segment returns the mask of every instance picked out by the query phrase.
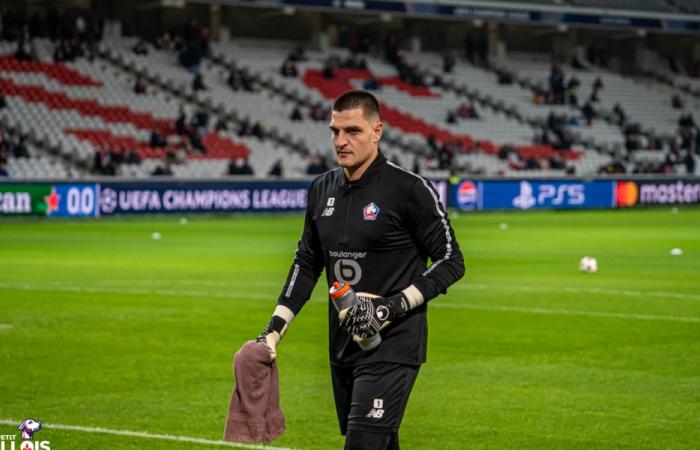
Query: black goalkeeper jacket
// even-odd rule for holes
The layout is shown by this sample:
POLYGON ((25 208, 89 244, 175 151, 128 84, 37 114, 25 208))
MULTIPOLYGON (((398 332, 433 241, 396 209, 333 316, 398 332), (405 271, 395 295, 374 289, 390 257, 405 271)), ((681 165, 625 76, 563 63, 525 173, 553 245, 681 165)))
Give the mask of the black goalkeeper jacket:
POLYGON ((427 342, 427 301, 442 293, 464 275, 463 258, 447 216, 439 202, 437 193, 428 181, 387 161, 381 152, 358 181, 348 182, 341 167, 325 173, 313 180, 308 192, 308 202, 303 233, 278 304, 286 306, 297 314, 309 298, 324 267, 328 283, 338 280, 351 284, 355 290, 386 296, 395 294, 414 283, 426 301, 381 331, 382 343, 378 348, 365 353, 339 325, 338 313, 328 299, 330 364, 351 366, 381 361, 416 365, 425 362, 427 342), (433 264, 428 268, 428 258, 433 264))

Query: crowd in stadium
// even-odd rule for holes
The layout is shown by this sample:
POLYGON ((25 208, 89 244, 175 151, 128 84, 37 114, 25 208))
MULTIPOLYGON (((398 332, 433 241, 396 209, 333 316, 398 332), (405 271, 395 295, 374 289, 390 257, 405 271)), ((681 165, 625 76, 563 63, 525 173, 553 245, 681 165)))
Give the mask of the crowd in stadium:
MULTIPOLYGON (((382 96, 384 78, 377 75, 371 55, 381 55, 380 62, 394 68, 393 81, 414 88, 428 88, 435 92, 447 92, 446 80, 459 63, 491 73, 502 86, 520 86, 531 91, 531 103, 549 111, 545 121, 526 116, 520 118, 531 123, 531 139, 519 142, 506 142, 496 145, 492 157, 511 170, 562 170, 572 174, 578 170, 560 151, 578 150, 586 153, 602 151, 591 148, 579 135, 581 130, 603 123, 618 127, 623 144, 607 151, 611 157, 592 170, 601 174, 628 173, 677 173, 681 164, 689 175, 695 173, 696 158, 700 145, 700 133, 688 103, 693 103, 675 91, 669 99, 680 117, 674 134, 660 132, 638 121, 619 100, 611 108, 599 106, 610 90, 602 76, 595 76, 587 87, 577 75, 592 67, 605 68, 614 56, 606 45, 596 42, 587 45, 584 60, 575 55, 568 64, 553 63, 547 76, 535 81, 524 79, 513 67, 490 63, 488 42, 480 33, 466 32, 460 55, 448 48, 439 52, 441 64, 437 71, 421 66, 407 57, 406 37, 398 31, 388 31, 380 44, 361 31, 345 29, 338 39, 338 44, 348 52, 341 56, 335 51, 325 52, 321 72, 325 79, 333 82, 343 70, 366 74, 361 86, 382 96), (524 144, 552 148, 554 152, 532 154, 519 150, 524 144), (664 158, 636 158, 640 150, 660 152, 664 158)), ((59 12, 50 7, 45 14, 27 16, 13 11, 3 14, 2 38, 13 45, 15 61, 39 60, 36 39, 49 39, 53 46, 52 61, 70 63, 80 58, 95 59, 104 34, 105 20, 90 11, 59 12)), ((152 129, 146 145, 152 149, 163 149, 160 166, 152 171, 153 175, 172 174, 170 167, 198 157, 213 158, 205 139, 210 133, 232 132, 239 138, 253 137, 263 142, 275 129, 263 119, 243 115, 232 122, 208 105, 197 104, 194 108, 182 108, 168 129, 152 129)), ((130 51, 146 65, 155 52, 171 52, 190 75, 189 92, 179 92, 184 96, 210 91, 208 76, 201 68, 211 57, 212 31, 193 18, 178 26, 173 26, 151 38, 139 37, 130 46, 130 51)), ((430 131, 423 133, 424 145, 411 165, 414 170, 425 168, 450 171, 467 170, 469 164, 457 164, 454 156, 484 151, 484 140, 442 136, 430 131)), ((483 98, 470 97, 453 106, 445 102, 442 122, 448 130, 469 128, 469 122, 489 124, 492 116, 483 112, 487 108, 498 114, 511 114, 513 107, 502 101, 484 102, 483 98)), ((118 175, 120 165, 140 165, 145 157, 137 146, 116 142, 95 146, 90 172, 101 175, 118 175)), ((269 88, 261 88, 261 78, 242 59, 226 69, 226 85, 234 92, 269 95, 269 88)), ((315 122, 324 123, 329 120, 329 109, 323 102, 295 99, 286 120, 293 123, 315 122)), ((305 46, 297 45, 279 59, 279 77, 301 80, 310 61, 305 46)), ((154 82, 141 71, 132 68, 132 92, 150 99, 154 82)), ((315 173, 328 166, 315 161, 324 158, 295 140, 288 146, 301 149, 308 159, 305 174, 315 173)), ((231 161, 227 174, 260 174, 241 156, 227 158, 231 161)), ((275 158, 264 172, 284 174, 284 159, 275 158)), ((6 106, 5 94, 0 88, 0 107, 6 106)), ((692 63, 683 69, 691 77, 694 72, 692 63)))

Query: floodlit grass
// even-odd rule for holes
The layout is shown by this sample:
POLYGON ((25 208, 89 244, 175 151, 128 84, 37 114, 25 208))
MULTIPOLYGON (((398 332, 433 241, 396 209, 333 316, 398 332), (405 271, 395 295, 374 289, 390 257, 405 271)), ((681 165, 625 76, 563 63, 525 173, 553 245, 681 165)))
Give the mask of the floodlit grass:
MULTIPOLYGON (((429 356, 416 383, 401 431, 402 449, 582 449, 699 448, 700 436, 700 209, 625 211, 495 213, 461 214, 452 220, 467 263, 467 276, 429 306, 429 356), (601 271, 582 275, 576 267, 584 255, 596 256, 601 271), (671 248, 683 248, 683 256, 671 256, 671 248)), ((301 228, 302 215, 257 216, 243 215, 226 217, 191 216, 184 226, 174 217, 79 220, 0 220, 0 419, 18 421, 30 417, 51 423, 220 440, 232 386, 231 361, 234 352, 248 339, 257 336, 269 318, 287 272, 301 228), (151 238, 155 230, 163 235, 159 241, 151 238)), ((281 399, 288 423, 286 433, 271 445, 311 450, 343 448, 334 412, 327 361, 326 286, 322 281, 279 347, 281 399)), ((203 445, 53 429, 48 425, 35 438, 50 441, 52 450, 83 448, 197 448, 203 445)), ((0 425, 0 434, 17 434, 16 425, 0 425)))

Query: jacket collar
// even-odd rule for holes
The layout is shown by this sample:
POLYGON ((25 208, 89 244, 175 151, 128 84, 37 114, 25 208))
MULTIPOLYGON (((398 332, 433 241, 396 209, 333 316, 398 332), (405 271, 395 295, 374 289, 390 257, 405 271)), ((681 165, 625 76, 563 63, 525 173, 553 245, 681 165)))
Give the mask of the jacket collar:
POLYGON ((343 184, 350 186, 363 186, 367 185, 373 181, 384 166, 387 160, 379 149, 377 156, 367 169, 360 179, 353 181, 348 181, 343 170, 343 184))

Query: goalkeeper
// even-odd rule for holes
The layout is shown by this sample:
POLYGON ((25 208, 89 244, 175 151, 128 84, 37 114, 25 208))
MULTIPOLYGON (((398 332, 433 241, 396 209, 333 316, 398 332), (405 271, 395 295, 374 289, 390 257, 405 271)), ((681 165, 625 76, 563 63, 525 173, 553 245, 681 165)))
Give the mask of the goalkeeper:
POLYGON ((337 98, 333 105, 330 128, 339 168, 326 172, 314 180, 310 186, 303 233, 272 318, 258 340, 267 344, 273 359, 280 340, 311 294, 324 267, 329 286, 336 280, 346 282, 356 290, 374 294, 377 298, 364 297, 345 313, 342 321, 333 305, 328 305, 331 378, 341 433, 346 437, 345 449, 382 450, 399 448, 398 431, 407 402, 421 364, 426 360, 427 334, 427 302, 446 290, 464 275, 463 258, 448 219, 431 184, 424 179, 388 161, 378 148, 383 129, 379 104, 373 95, 364 91, 349 91, 337 98), (356 341, 372 336, 381 332, 382 343, 372 350, 363 351, 356 341))

